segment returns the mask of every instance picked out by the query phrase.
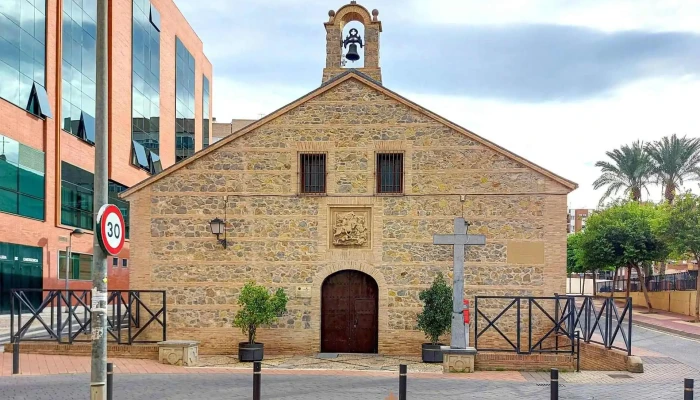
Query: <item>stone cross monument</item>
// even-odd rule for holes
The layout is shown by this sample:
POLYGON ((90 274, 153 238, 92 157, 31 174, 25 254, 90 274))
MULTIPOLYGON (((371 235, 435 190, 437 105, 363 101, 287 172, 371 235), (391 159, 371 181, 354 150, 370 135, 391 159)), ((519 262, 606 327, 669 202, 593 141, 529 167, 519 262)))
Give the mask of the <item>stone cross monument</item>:
POLYGON ((450 347, 454 349, 465 349, 467 344, 465 328, 463 317, 464 277, 465 246, 480 245, 485 245, 486 239, 484 235, 467 235, 468 224, 463 217, 457 217, 454 221, 454 234, 434 234, 434 239, 433 244, 438 245, 452 245, 454 250, 453 273, 453 311, 451 329, 451 340, 450 347))

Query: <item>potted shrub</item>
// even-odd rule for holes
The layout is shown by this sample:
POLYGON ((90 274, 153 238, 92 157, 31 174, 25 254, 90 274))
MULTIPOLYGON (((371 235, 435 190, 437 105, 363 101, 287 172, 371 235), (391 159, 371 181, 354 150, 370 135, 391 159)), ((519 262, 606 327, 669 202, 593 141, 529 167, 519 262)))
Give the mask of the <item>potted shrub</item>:
POLYGON ((429 289, 421 291, 419 295, 419 299, 424 302, 423 311, 417 316, 418 324, 418 329, 424 332, 430 343, 424 343, 422 346, 422 361, 428 363, 441 363, 443 360, 443 355, 441 349, 442 344, 438 343, 439 337, 448 332, 451 326, 452 312, 452 289, 448 286, 442 273, 438 273, 429 289))
POLYGON ((243 362, 261 361, 263 358, 264 345, 255 341, 256 333, 259 326, 269 324, 286 311, 287 297, 285 293, 282 289, 277 289, 273 296, 264 286, 254 284, 256 282, 248 282, 242 289, 238 301, 238 305, 241 306, 234 319, 233 325, 242 329, 243 333, 248 335, 248 341, 239 343, 238 359, 243 362))

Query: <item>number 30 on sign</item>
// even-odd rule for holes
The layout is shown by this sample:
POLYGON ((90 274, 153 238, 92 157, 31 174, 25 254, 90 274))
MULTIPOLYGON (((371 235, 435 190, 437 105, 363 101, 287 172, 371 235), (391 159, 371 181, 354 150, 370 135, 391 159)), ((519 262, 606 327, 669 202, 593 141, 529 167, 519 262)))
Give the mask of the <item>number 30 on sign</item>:
POLYGON ((105 204, 100 209, 97 216, 97 226, 99 243, 104 251, 111 255, 117 255, 123 248, 125 241, 125 221, 119 208, 112 204, 105 204))

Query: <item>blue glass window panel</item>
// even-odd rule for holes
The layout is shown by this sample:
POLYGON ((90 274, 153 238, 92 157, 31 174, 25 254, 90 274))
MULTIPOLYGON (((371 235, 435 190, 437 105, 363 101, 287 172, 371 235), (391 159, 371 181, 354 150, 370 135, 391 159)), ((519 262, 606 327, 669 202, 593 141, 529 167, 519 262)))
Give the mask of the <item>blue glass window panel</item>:
POLYGON ((156 8, 152 5, 150 5, 150 23, 159 31, 160 31, 161 25, 161 21, 160 14, 156 8))
POLYGON ((34 198, 22 195, 19 195, 18 214, 24 216, 31 218, 42 220, 44 219, 44 200, 34 198))
POLYGON ((83 113, 87 113, 89 115, 94 116, 96 111, 95 110, 96 106, 95 104, 95 100, 91 99, 84 94, 83 97, 82 107, 83 113))
POLYGON ((44 74, 45 70, 44 65, 38 64, 35 60, 34 67, 34 75, 33 77, 34 81, 39 83, 43 85, 45 81, 45 76, 44 74))
POLYGON ((83 32, 82 57, 82 73, 88 76, 94 81, 96 78, 96 40, 87 34, 87 32, 83 32))
POLYGON ((46 0, 34 0, 34 4, 36 9, 43 14, 45 14, 46 4, 46 0))
POLYGON ((0 189, 0 211, 17 214, 18 208, 18 197, 16 193, 12 192, 2 189, 0 189))
POLYGON ((145 148, 142 145, 135 141, 132 141, 134 154, 136 163, 145 169, 149 169, 149 164, 148 159, 145 148))
MULTIPOLYGON (((63 12, 62 31, 62 35, 64 43, 64 48, 67 39, 70 43, 70 39, 72 35, 72 21, 69 13, 63 12)), ((65 48, 64 51, 64 59, 65 57, 65 48)))
POLYGON ((19 48, 12 45, 12 44, 1 38, 0 39, 0 61, 5 64, 10 68, 14 70, 19 71, 20 67, 20 53, 19 48))
POLYGON ((81 132, 80 136, 82 136, 86 140, 94 144, 95 140, 95 121, 93 117, 89 115, 84 111, 81 115, 80 128, 81 132))
POLYGON ((28 54, 33 56, 34 52, 34 44, 35 40, 32 35, 24 30, 20 30, 20 50, 28 54))
POLYGON ((34 30, 34 36, 42 45, 45 44, 45 30, 46 20, 44 15, 38 12, 35 13, 34 30))
POLYGON ((160 173, 162 170, 162 164, 160 159, 158 155, 152 152, 150 152, 151 168, 151 173, 154 174, 160 173))
MULTIPOLYGON (((70 45, 72 46, 71 53, 71 57, 69 61, 74 68, 80 68, 82 59, 82 44, 75 40, 75 35, 70 45)), ((82 34, 80 37, 82 38, 82 34)))
POLYGON ((34 85, 33 79, 24 76, 20 74, 19 78, 20 84, 20 90, 19 105, 26 110, 28 109, 30 98, 32 94, 32 89, 34 85))
POLYGON ((6 15, 13 22, 18 25, 20 24, 20 19, 21 15, 20 11, 21 7, 21 0, 2 0, 0 3, 0 12, 6 15))
POLYGON ((40 199, 44 198, 44 183, 45 179, 44 174, 25 168, 19 168, 19 182, 20 192, 40 199))
POLYGON ((97 0, 83 0, 83 9, 87 14, 93 21, 96 21, 97 17, 97 0))
POLYGON ((32 3, 25 0, 21 0, 21 10, 20 27, 25 31, 31 35, 34 35, 34 19, 35 9, 32 3))
POLYGON ((69 132, 77 136, 79 132, 79 128, 80 120, 81 109, 79 105, 77 107, 74 103, 71 109, 71 128, 69 132))
MULTIPOLYGON (((0 37, 6 40, 16 47, 19 47, 20 43, 20 27, 14 22, 4 14, 0 13, 0 32, 2 32, 0 37)), ((0 0, 2 2, 7 0, 0 0)))
POLYGON ((70 131, 71 121, 71 105, 65 98, 62 102, 62 129, 69 132, 70 131))
POLYGON ((0 97, 16 105, 19 105, 20 95, 20 75, 18 71, 1 62, 0 63, 0 97))
POLYGON ((0 135, 0 141, 2 141, 2 145, 0 147, 0 188, 16 191, 18 190, 18 186, 19 143, 9 138, 0 135))
POLYGON ((33 79, 34 61, 33 56, 22 52, 20 54, 20 73, 29 78, 33 79))

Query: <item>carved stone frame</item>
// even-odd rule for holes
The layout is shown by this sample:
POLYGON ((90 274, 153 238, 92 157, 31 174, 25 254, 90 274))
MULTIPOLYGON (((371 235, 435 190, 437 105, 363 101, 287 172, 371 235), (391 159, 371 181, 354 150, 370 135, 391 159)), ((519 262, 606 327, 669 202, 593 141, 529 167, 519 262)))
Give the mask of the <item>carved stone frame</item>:
POLYGON ((352 206, 332 206, 329 211, 328 236, 328 243, 329 249, 345 250, 360 249, 364 250, 372 248, 372 207, 352 206), (338 217, 351 212, 363 216, 366 223, 366 242, 362 245, 350 245, 346 246, 334 244, 334 231, 338 217))

